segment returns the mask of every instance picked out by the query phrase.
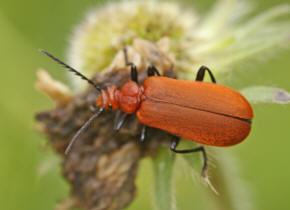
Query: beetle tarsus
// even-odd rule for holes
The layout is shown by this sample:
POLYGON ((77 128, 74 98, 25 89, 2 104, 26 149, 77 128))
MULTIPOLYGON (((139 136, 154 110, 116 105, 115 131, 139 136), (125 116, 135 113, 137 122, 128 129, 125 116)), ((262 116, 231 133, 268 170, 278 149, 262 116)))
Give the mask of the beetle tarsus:
POLYGON ((217 83, 216 82, 215 78, 213 74, 209 68, 205 66, 201 66, 198 71, 197 74, 196 79, 194 80, 199 81, 203 81, 205 73, 206 70, 208 72, 213 83, 217 83))
POLYGON ((206 171, 208 167, 207 164, 207 157, 205 149, 203 146, 198 147, 191 149, 181 150, 177 150, 176 147, 178 146, 180 139, 179 137, 175 136, 172 137, 170 148, 171 150, 172 151, 176 153, 189 153, 198 152, 202 152, 204 162, 201 174, 204 177, 206 177, 206 171))

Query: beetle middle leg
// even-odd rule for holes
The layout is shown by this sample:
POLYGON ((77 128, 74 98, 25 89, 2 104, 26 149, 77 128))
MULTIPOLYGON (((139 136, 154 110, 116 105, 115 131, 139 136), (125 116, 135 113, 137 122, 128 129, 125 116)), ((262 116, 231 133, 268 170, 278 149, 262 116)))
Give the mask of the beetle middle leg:
POLYGON ((201 175, 204 177, 206 176, 206 171, 208 166, 207 165, 207 157, 205 149, 203 146, 198 147, 191 149, 182 150, 178 150, 176 149, 179 143, 180 139, 179 137, 175 136, 173 136, 171 141, 171 145, 170 148, 173 152, 178 153, 189 153, 198 152, 202 152, 204 162, 201 175))
POLYGON ((117 110, 114 122, 114 129, 115 131, 119 131, 124 124, 128 115, 128 114, 125 113, 120 110, 117 110))
MULTIPOLYGON (((153 76, 156 74, 157 76, 161 76, 159 72, 155 66, 151 65, 150 65, 147 70, 147 73, 148 77, 153 76)), ((140 139, 141 142, 144 142, 145 141, 147 136, 146 137, 147 127, 146 125, 143 125, 141 132, 140 139)))
POLYGON ((146 134, 147 132, 147 127, 148 126, 144 125, 143 124, 140 137, 140 141, 143 142, 144 142, 147 136, 146 134))
POLYGON ((150 65, 147 70, 147 73, 148 77, 151 76, 158 75, 156 76, 161 76, 161 75, 155 66, 151 65, 150 65))
POLYGON ((205 73, 206 70, 208 72, 213 83, 216 83, 215 77, 214 76, 209 68, 205 66, 201 66, 198 71, 197 74, 197 75, 195 80, 198 81, 203 81, 205 73))

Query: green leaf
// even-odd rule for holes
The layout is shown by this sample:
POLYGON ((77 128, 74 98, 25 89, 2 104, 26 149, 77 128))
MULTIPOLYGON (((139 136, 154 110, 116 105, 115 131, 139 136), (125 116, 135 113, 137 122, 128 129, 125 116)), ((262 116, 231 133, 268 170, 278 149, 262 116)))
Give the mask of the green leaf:
POLYGON ((153 203, 154 207, 158 210, 166 210, 177 209, 173 206, 175 206, 172 192, 172 179, 173 169, 175 158, 175 154, 171 152, 168 148, 161 148, 158 153, 158 155, 152 158, 153 167, 155 183, 154 188, 154 192, 153 203))
POLYGON ((282 89, 273 87, 259 86, 253 86, 244 89, 240 91, 247 99, 253 103, 272 103, 285 104, 290 103, 290 93, 282 89))

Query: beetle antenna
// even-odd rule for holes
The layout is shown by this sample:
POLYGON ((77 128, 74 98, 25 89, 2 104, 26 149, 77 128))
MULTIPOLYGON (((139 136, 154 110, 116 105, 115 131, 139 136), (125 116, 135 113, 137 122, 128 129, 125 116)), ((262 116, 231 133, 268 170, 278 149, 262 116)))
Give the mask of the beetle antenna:
POLYGON ((70 71, 74 73, 78 76, 82 78, 82 79, 87 81, 87 82, 93 86, 100 92, 101 92, 101 88, 95 84, 92 80, 89 79, 85 76, 67 64, 63 62, 46 51, 42 49, 40 49, 40 53, 41 52, 46 55, 59 64, 63 66, 69 70, 70 71))
POLYGON ((65 155, 67 155, 70 151, 72 147, 72 146, 83 132, 87 129, 96 118, 103 112, 104 108, 100 108, 85 124, 81 127, 73 137, 66 149, 65 151, 65 155))

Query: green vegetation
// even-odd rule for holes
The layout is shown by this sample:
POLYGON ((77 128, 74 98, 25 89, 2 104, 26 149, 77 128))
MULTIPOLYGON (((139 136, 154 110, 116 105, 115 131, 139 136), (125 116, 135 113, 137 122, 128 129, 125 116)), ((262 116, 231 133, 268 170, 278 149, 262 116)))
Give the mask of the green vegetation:
MULTIPOLYGON (((0 39, 0 60, 1 66, 0 89, 0 117, 0 209, 11 210, 50 210, 69 194, 69 185, 62 179, 60 167, 60 158, 56 157, 47 144, 47 140, 36 131, 34 119, 34 114, 38 111, 53 108, 53 105, 48 98, 34 89, 34 83, 36 79, 36 68, 45 67, 55 78, 59 78, 68 84, 68 80, 60 69, 55 67, 55 64, 38 52, 39 47, 45 49, 66 61, 65 53, 68 46, 68 41, 74 26, 81 21, 86 11, 95 6, 98 1, 76 1, 62 0, 38 1, 34 0, 20 1, 8 1, 0 0, 0 24, 1 28, 0 39)), ((269 210, 274 209, 285 210, 289 208, 290 181, 289 152, 290 144, 288 131, 289 127, 290 105, 264 104, 254 105, 255 115, 252 133, 245 142, 234 147, 226 148, 219 148, 218 151, 231 154, 236 157, 239 170, 238 175, 243 181, 249 191, 245 193, 249 197, 255 209, 269 210)), ((257 62, 242 65, 231 77, 224 80, 227 85, 239 90, 248 86, 265 86, 278 87, 290 91, 290 59, 290 51, 279 53, 269 52, 257 62)), ((204 204, 209 201, 203 194, 203 186, 198 185, 198 179, 192 181, 192 175, 186 164, 177 157, 174 169, 174 178, 176 206, 181 210, 203 209, 204 204)), ((137 181, 138 194, 135 200, 128 209, 151 209, 152 198, 148 196, 154 188, 153 174, 151 160, 144 160, 141 165, 137 181)), ((273 6, 288 1, 264 1, 255 1, 259 9, 257 13, 273 6)), ((205 12, 212 1, 206 1, 202 4, 198 1, 194 1, 201 12, 205 12)))

